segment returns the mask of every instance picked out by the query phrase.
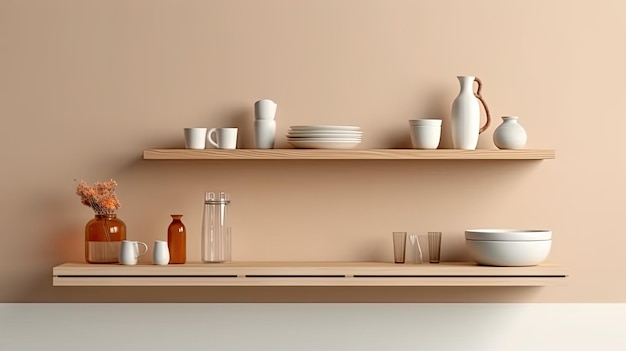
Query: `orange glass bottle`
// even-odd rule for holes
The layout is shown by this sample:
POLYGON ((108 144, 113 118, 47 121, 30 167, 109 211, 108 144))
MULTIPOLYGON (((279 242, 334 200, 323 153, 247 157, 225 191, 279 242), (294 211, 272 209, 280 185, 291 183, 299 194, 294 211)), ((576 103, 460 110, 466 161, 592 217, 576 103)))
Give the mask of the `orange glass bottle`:
POLYGON ((184 225, 181 220, 182 215, 171 215, 172 221, 168 228, 168 245, 170 257, 169 264, 184 264, 186 261, 186 230, 184 225))

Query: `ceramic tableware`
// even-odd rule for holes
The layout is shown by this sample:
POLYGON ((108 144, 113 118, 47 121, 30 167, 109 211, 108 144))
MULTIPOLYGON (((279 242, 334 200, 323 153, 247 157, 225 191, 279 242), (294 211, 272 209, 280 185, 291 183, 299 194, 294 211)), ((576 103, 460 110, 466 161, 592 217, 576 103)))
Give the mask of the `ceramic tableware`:
POLYGON ((205 149, 207 137, 207 128, 184 128, 185 147, 188 149, 205 149))
POLYGON ((459 94, 455 99, 452 105, 451 118, 451 130, 453 147, 456 149, 475 150, 477 146, 479 134, 483 132, 489 127, 490 121, 490 112, 481 94, 482 83, 479 78, 472 76, 457 76, 461 88, 459 94), (480 106, 479 102, 482 103, 486 113, 486 122, 481 128, 480 123, 480 106), (477 92, 473 91, 474 81, 478 84, 477 92))
POLYGON ((527 134, 524 128, 518 122, 518 116, 504 116, 502 124, 497 127, 493 134, 493 140, 495 145, 500 149, 520 149, 525 146, 527 139, 527 134))
POLYGON ((276 120, 264 120, 254 120, 255 134, 255 144, 256 148, 261 149, 270 149, 274 148, 275 139, 276 131, 276 120))
POLYGON ((274 120, 277 108, 277 104, 273 101, 268 99, 263 99, 256 102, 254 106, 255 116, 255 120, 274 120))
POLYGON ((210 144, 216 148, 225 149, 236 149, 237 145, 237 140, 238 128, 210 128, 207 133, 207 140, 210 144))
POLYGON ((153 255, 152 262, 156 265, 168 265, 170 258, 169 252, 168 245, 167 241, 158 241, 158 240, 154 242, 153 255))
POLYGON ((119 263, 125 265, 136 265, 138 261, 138 257, 144 255, 148 250, 147 244, 143 242, 125 240, 121 242, 120 250, 119 263), (140 252, 139 248, 140 244, 143 248, 143 252, 140 252))
POLYGON ((502 229, 473 229, 465 231, 466 246, 472 258, 478 263, 483 265, 502 266, 531 266, 539 264, 547 258, 551 248, 552 231, 546 230, 502 229))
POLYGON ((441 131, 441 120, 427 119, 422 120, 413 120, 409 121, 409 127, 412 144, 414 149, 437 149, 440 143, 441 131))

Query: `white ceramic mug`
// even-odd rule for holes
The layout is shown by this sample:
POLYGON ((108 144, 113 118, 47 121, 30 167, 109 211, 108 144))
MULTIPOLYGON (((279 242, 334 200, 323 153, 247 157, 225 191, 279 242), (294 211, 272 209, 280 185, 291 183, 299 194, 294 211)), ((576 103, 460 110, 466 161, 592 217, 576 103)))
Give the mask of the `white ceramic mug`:
POLYGON ((260 120, 274 120, 277 108, 277 104, 271 100, 267 99, 263 99, 256 102, 254 106, 255 108, 255 119, 260 120))
POLYGON ((212 128, 208 130, 207 137, 207 141, 212 145, 217 148, 224 149, 236 149, 237 144, 237 140, 238 128, 212 128), (213 135, 215 135, 215 140, 213 139, 213 135))
POLYGON ((255 128, 255 147, 259 149, 272 149, 274 146, 276 131, 276 121, 272 120, 255 120, 254 124, 255 128))
POLYGON ((143 242, 125 240, 121 242, 119 259, 119 263, 125 265, 136 265, 139 257, 145 254, 148 250, 147 244, 143 242), (139 252, 139 245, 143 245, 144 249, 142 253, 139 252))
POLYGON ((189 149, 205 149, 206 146, 207 128, 184 128, 185 147, 189 149))
POLYGON ((160 241, 156 240, 154 244, 153 255, 153 264, 158 265, 168 265, 170 258, 169 252, 168 245, 167 241, 160 241))

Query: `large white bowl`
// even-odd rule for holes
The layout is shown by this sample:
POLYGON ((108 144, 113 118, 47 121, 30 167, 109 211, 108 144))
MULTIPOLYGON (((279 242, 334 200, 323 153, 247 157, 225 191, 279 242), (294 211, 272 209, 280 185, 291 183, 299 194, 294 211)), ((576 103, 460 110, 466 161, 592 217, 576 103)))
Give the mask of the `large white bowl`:
POLYGON ((478 263, 482 265, 499 266, 533 266, 542 263, 547 257, 550 251, 551 245, 551 240, 525 241, 495 241, 473 240, 466 240, 466 246, 472 258, 478 263))
POLYGON ((465 231, 465 238, 469 240, 478 240, 501 241, 516 241, 539 240, 550 240, 552 236, 551 230, 519 229, 471 229, 465 231))

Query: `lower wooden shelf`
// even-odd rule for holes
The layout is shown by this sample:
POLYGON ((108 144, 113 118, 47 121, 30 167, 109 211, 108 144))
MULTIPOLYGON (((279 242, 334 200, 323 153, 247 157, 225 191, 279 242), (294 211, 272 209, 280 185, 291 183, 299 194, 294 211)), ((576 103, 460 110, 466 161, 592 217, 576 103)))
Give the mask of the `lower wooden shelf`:
POLYGON ((563 284, 567 275, 562 267, 548 264, 530 267, 496 267, 482 266, 468 262, 448 262, 437 264, 398 264, 383 262, 232 262, 219 264, 197 263, 161 266, 142 264, 131 266, 111 264, 65 263, 53 268, 53 286, 60 286, 542 286, 563 284))

